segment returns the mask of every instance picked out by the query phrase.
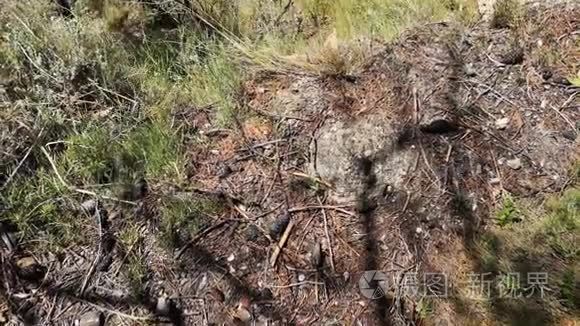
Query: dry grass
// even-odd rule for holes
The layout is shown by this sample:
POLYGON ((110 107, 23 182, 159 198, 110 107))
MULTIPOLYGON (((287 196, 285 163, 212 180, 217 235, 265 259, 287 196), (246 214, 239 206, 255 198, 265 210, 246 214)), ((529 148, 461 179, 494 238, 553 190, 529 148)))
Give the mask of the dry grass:
POLYGON ((515 28, 521 23, 522 19, 523 11, 523 7, 520 0, 498 0, 494 6, 494 13, 491 22, 491 26, 494 28, 515 28))

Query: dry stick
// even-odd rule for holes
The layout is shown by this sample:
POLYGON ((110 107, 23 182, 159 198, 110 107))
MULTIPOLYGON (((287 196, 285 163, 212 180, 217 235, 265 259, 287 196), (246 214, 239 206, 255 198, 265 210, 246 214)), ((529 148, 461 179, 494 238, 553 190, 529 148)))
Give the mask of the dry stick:
POLYGON ((562 111, 563 109, 568 108, 568 106, 580 92, 573 92, 570 97, 564 102, 558 110, 558 111, 562 111))
POLYGON ((102 216, 100 213, 99 204, 95 209, 95 214, 97 218, 98 224, 99 236, 97 254, 91 265, 87 274, 79 291, 79 296, 82 297, 85 291, 87 286, 95 271, 98 262, 102 254, 102 238, 103 236, 102 223, 103 225, 102 216))
POLYGON ((550 108, 555 111, 558 115, 568 123, 572 129, 573 130, 577 129, 576 128, 575 125, 571 122, 569 118, 557 109, 553 107, 550 104, 550 108))
POLYGON ((266 287, 275 288, 287 288, 304 285, 310 284, 313 285, 322 285, 325 283, 310 281, 302 281, 304 282, 293 283, 286 285, 270 285, 266 287))
POLYGON ((285 244, 289 236, 294 225, 294 220, 290 220, 290 222, 286 228, 285 232, 284 233, 278 243, 270 260, 270 266, 273 267, 276 265, 277 259, 279 255, 281 252, 282 248, 285 244))
POLYGON ((322 205, 320 206, 308 206, 300 207, 289 209, 289 213, 294 213, 304 211, 320 209, 328 209, 337 211, 353 217, 357 217, 357 215, 356 214, 341 208, 346 207, 352 207, 348 205, 342 206, 334 206, 322 205))
POLYGON ((497 163, 496 157, 494 153, 490 148, 490 153, 493 161, 494 163, 494 167, 496 171, 497 177, 499 179, 499 183, 502 194, 502 196, 505 191, 505 190, 503 187, 502 175, 497 163))
POLYGON ((137 316, 123 313, 119 311, 114 310, 104 307, 83 299, 72 296, 66 296, 69 297, 69 298, 82 303, 89 305, 98 310, 110 313, 116 315, 121 318, 124 318, 137 321, 159 321, 159 319, 154 317, 141 316, 137 316))
POLYGON ((299 172, 293 172, 292 175, 300 177, 314 181, 323 185, 330 189, 333 189, 333 186, 329 183, 325 181, 320 178, 311 176, 307 174, 299 172))
MULTIPOLYGON (((334 259, 333 248, 330 236, 329 234, 327 217, 325 209, 321 209, 323 217, 324 225, 325 229, 325 233, 328 243, 330 258, 329 256, 330 260, 331 268, 333 273, 335 272, 334 259)), ((320 197, 317 197, 318 201, 321 206, 322 204, 322 200, 321 202, 320 197)))

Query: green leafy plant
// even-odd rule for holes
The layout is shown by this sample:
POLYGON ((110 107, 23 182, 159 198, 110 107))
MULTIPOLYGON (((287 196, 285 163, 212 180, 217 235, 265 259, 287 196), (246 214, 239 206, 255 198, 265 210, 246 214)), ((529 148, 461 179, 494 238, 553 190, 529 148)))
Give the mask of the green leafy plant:
POLYGON ((521 216, 520 218, 521 213, 516 206, 513 198, 509 195, 504 195, 502 205, 500 209, 496 214, 496 222, 500 227, 504 227, 521 221, 521 216))

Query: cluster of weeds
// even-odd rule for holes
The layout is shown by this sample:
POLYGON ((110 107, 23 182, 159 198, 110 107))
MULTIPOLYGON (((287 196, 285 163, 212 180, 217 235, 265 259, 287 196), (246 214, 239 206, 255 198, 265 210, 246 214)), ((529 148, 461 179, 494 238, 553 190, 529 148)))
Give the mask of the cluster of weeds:
POLYGON ((196 198, 168 198, 163 201, 161 209, 160 233, 158 239, 163 246, 167 248, 175 248, 180 246, 205 225, 210 220, 209 216, 218 212, 221 208, 217 202, 208 199, 196 198))
POLYGON ((496 219, 497 223, 500 227, 504 227, 521 221, 520 212, 517 208, 515 204, 514 199, 509 195, 505 195, 500 209, 496 214, 496 219))
POLYGON ((148 271, 145 260, 142 254, 142 243, 143 237, 139 225, 127 225, 118 233, 118 238, 121 250, 123 254, 123 268, 126 279, 127 278, 130 291, 134 298, 139 299, 145 294, 146 288, 145 284, 148 276, 148 271))
POLYGON ((508 312, 514 309, 518 309, 531 303, 540 303, 541 309, 547 309, 549 315, 558 316, 567 311, 579 309, 580 296, 578 292, 578 277, 577 272, 580 267, 578 244, 580 236, 580 218, 577 213, 580 206, 580 189, 574 186, 560 195, 551 197, 543 206, 536 201, 516 200, 510 197, 504 198, 501 209, 498 213, 498 226, 490 228, 476 240, 476 273, 493 277, 490 281, 491 294, 487 299, 487 309, 497 309, 502 310, 500 318, 520 318, 508 312), (530 298, 526 296, 530 290, 530 282, 528 278, 535 273, 546 274, 545 294, 540 298, 536 297, 530 298), (513 224, 517 216, 525 216, 525 223, 513 224))
POLYGON ((574 188, 565 192, 562 197, 550 199, 547 205, 550 213, 548 218, 544 221, 543 230, 545 235, 550 246, 554 252, 564 258, 577 259, 580 254, 580 250, 578 247, 578 243, 580 235, 580 216, 578 213, 580 210, 580 189, 574 188))
POLYGON ((523 7, 520 0, 498 0, 494 6, 494 13, 492 17, 491 24, 492 28, 517 28, 521 21, 523 13, 523 7))

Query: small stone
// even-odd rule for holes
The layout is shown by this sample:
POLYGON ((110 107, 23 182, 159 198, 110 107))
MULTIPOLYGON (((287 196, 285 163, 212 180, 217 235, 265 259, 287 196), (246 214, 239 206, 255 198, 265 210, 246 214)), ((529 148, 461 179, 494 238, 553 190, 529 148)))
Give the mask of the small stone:
POLYGON ((157 301, 155 311, 156 314, 162 316, 169 316, 171 312, 172 304, 172 300, 166 296, 162 296, 157 299, 157 301))
POLYGON ((91 200, 84 201, 81 205, 81 207, 87 214, 91 214, 92 215, 95 211, 98 205, 97 201, 93 199, 89 199, 91 200))
POLYGON ((227 261, 230 262, 231 262, 235 259, 235 255, 233 253, 231 254, 227 257, 227 261))
POLYGON ((417 234, 421 234, 423 231, 424 230, 420 227, 417 227, 415 231, 416 231, 417 234))
POLYGON ((501 179, 499 178, 491 178, 493 179, 489 179, 491 180, 489 181, 491 185, 496 185, 500 183, 501 181, 501 179))
POLYGON ((100 326, 104 325, 105 318, 102 312, 95 311, 91 311, 86 313, 82 315, 79 321, 79 326, 100 326))
POLYGON ((350 278, 350 275, 348 271, 345 271, 343 274, 343 278, 345 282, 348 282, 350 278))
POLYGON ((506 129, 510 121, 510 119, 508 118, 502 118, 495 121, 495 123, 496 129, 501 130, 506 129))
POLYGON ((299 274, 298 276, 298 280, 299 282, 303 282, 306 278, 307 277, 303 274, 299 274))
POLYGON ((17 274, 22 278, 26 280, 33 281, 37 281, 43 278, 45 274, 46 270, 43 266, 38 263, 33 257, 24 257, 17 260, 16 264, 17 270, 17 274))
POLYGON ((477 73, 472 64, 468 64, 464 66, 464 71, 466 75, 466 76, 470 77, 474 77, 478 74, 477 73))
POLYGON ((279 236, 284 232, 290 221, 290 213, 286 212, 273 221, 270 226, 270 234, 273 238, 277 238, 279 236))
POLYGON ((235 314, 235 319, 237 319, 237 320, 245 323, 249 322, 252 318, 251 313, 246 309, 242 307, 238 307, 238 308, 235 314))
POLYGON ((522 166, 521 160, 518 158, 513 158, 515 159, 507 160, 506 164, 508 164, 506 165, 513 169, 516 170, 520 169, 522 166))

